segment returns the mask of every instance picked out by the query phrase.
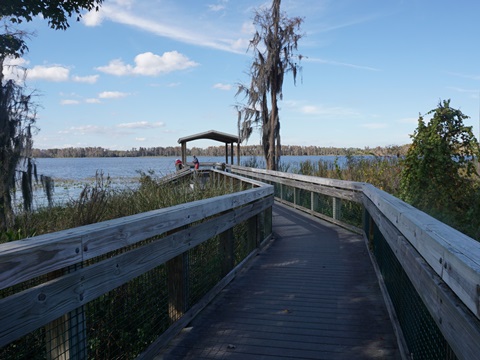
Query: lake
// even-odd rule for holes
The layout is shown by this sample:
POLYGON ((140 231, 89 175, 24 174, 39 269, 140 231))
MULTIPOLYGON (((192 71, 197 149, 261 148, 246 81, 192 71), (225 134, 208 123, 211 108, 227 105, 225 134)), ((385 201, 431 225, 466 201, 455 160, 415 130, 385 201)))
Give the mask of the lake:
MULTIPOLYGON (((49 176, 53 178, 55 185, 54 199, 56 203, 66 201, 70 199, 76 199, 85 185, 94 183, 96 173, 103 173, 104 177, 110 176, 111 186, 116 188, 137 187, 141 172, 147 173, 153 171, 155 176, 162 177, 175 171, 175 157, 109 157, 107 158, 40 158, 36 159, 38 174, 49 176)), ((282 164, 295 168, 302 162, 309 160, 316 163, 320 160, 333 163, 338 156, 284 156, 280 159, 282 164)), ((42 190, 37 189, 35 193, 35 206, 46 205, 46 199, 42 190)), ((200 157, 199 162, 225 162, 225 156, 218 157, 200 157)), ((265 160, 260 156, 255 158, 260 167, 265 167, 265 160)), ((242 165, 252 160, 252 156, 245 156, 240 159, 242 165)), ((338 157, 339 166, 345 162, 345 157, 338 157)), ((17 195, 17 201, 21 201, 21 196, 17 195)), ((186 161, 192 161, 192 157, 188 157, 186 161)))
MULTIPOLYGON (((175 166, 174 164, 176 157, 110 157, 108 158, 40 158, 36 159, 39 174, 50 176, 55 180, 88 181, 94 179, 96 172, 102 172, 113 179, 128 180, 134 180, 139 178, 139 172, 147 172, 153 170, 157 176, 163 176, 175 171, 175 166)), ((334 162, 337 156, 284 156, 280 159, 282 164, 288 164, 292 167, 298 166, 302 162, 309 160, 315 162, 321 160, 329 162, 334 162)), ((221 156, 219 157, 205 157, 199 158, 200 163, 205 162, 225 162, 225 157, 221 156)), ((257 157, 256 159, 260 166, 266 166, 263 157, 257 157)), ((252 156, 245 156, 240 159, 242 165, 247 161, 251 160, 252 156)), ((340 164, 344 163, 345 157, 338 157, 340 164)), ((191 161, 191 157, 186 160, 191 161)))

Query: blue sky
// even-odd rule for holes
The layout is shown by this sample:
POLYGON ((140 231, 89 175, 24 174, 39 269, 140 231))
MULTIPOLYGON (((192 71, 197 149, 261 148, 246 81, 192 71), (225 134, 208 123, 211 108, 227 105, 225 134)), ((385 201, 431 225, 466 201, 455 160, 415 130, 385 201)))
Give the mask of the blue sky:
MULTIPOLYGON (((38 114, 37 125, 40 130, 34 138, 34 148, 95 147, 124 150, 139 147, 176 146, 179 138, 212 129, 232 134, 237 134, 237 117, 234 105, 243 99, 235 97, 237 83, 250 83, 247 73, 253 54, 247 51, 248 41, 252 38, 254 9, 269 5, 271 1, 235 0, 105 0, 100 12, 85 14, 80 22, 72 21, 68 31, 53 31, 42 18, 21 27, 36 33, 28 42, 29 52, 18 62, 28 70, 27 85, 37 92, 38 114)), ((281 144, 329 147, 372 147, 407 144, 417 125, 418 116, 435 108, 440 100, 451 99, 451 105, 471 117, 465 124, 472 125, 477 138, 479 132, 480 50, 478 46, 480 2, 469 0, 452 1, 389 0, 282 0, 282 10, 290 16, 304 17, 303 30, 305 34, 299 45, 299 53, 307 57, 302 61, 303 71, 295 87, 290 74, 285 78, 283 100, 280 104, 281 144)), ((202 147, 220 145, 216 142, 199 140, 188 145, 202 147)), ((257 130, 247 144, 260 144, 257 130)))

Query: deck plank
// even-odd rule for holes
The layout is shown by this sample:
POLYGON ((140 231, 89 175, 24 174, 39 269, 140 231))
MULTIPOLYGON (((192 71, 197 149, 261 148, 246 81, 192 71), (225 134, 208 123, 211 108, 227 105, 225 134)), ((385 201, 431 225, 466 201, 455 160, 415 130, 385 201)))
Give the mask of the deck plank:
POLYGON ((401 359, 394 333, 363 238, 341 228, 279 204, 275 204, 273 212, 274 241, 252 261, 247 271, 243 272, 185 329, 154 359, 159 360, 196 359, 283 359, 401 359))

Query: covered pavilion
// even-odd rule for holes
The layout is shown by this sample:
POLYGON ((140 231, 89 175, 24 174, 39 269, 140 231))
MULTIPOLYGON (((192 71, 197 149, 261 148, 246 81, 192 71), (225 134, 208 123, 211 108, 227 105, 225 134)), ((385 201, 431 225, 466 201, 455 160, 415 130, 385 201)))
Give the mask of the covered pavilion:
POLYGON ((238 136, 232 135, 217 131, 213 130, 208 131, 192 135, 178 139, 178 143, 181 144, 182 160, 183 163, 186 164, 187 156, 187 143, 191 141, 202 139, 208 139, 217 141, 225 143, 225 163, 228 164, 229 152, 229 144, 231 149, 230 153, 231 165, 234 161, 234 143, 238 144, 237 145, 237 165, 241 164, 240 163, 240 142, 238 136))

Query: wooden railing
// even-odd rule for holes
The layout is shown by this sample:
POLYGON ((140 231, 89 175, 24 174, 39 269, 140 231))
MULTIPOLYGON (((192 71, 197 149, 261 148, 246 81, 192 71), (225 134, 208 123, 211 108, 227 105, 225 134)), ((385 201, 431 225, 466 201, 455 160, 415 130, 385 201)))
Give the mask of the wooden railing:
MULTIPOLYGON (((229 166, 230 172, 269 183, 275 186, 275 199, 291 205, 296 208, 356 231, 363 233, 374 257, 374 263, 377 267, 394 324, 398 325, 398 338, 407 356, 416 359, 421 358, 422 346, 430 332, 434 338, 439 330, 451 350, 440 349, 442 358, 477 359, 480 353, 480 243, 398 199, 368 184, 320 178, 266 170, 233 166, 229 166), (342 201, 354 202, 362 207, 363 218, 361 227, 357 227, 345 222, 341 218, 342 201), (419 322, 428 323, 429 319, 417 319, 414 314, 417 309, 409 309, 405 297, 410 303, 413 298, 418 298, 422 303, 414 307, 425 306, 432 320, 437 329, 427 328, 419 322), (332 198, 330 216, 316 211, 314 198, 320 195, 332 198), (392 269, 397 262, 405 278, 399 279, 402 275, 391 275, 392 269), (388 244, 388 252, 393 258, 386 258, 385 250, 380 250, 384 243, 388 244), (290 193, 290 199, 286 200, 283 193, 287 188, 290 193), (410 283, 415 294, 406 292, 410 283)), ((438 343, 433 339, 432 347, 436 347, 438 343)))
MULTIPOLYGON (((6 354, 23 352, 41 354, 50 359, 87 359, 87 348, 95 355, 98 344, 88 339, 86 326, 93 327, 85 318, 91 316, 86 309, 87 305, 113 291, 135 294, 136 290, 117 290, 148 273, 159 268, 169 286, 164 287, 159 283, 149 284, 155 292, 164 291, 168 305, 167 330, 142 353, 146 358, 185 325, 223 287, 232 279, 241 267, 271 235, 271 209, 273 202, 273 186, 210 169, 209 174, 211 181, 230 183, 235 193, 81 227, 35 237, 0 245, 0 358, 8 358, 6 354), (203 296, 193 305, 188 299, 189 287, 199 287, 186 267, 192 266, 193 260, 188 260, 188 254, 211 239, 217 239, 210 245, 217 253, 213 264, 220 274, 214 276, 222 279, 211 288, 198 290, 203 296), (34 340, 21 341, 21 338, 35 332, 34 340), (31 349, 23 349, 22 346, 33 346, 32 342, 41 342, 31 349), (242 250, 240 255, 234 248, 234 241, 242 250)), ((208 258, 214 252, 210 248, 200 255, 208 258)), ((158 309, 151 309, 150 316, 157 316, 158 309)), ((183 176, 193 177, 192 172, 184 172, 183 176)), ((211 281, 212 273, 205 279, 211 281)), ((112 323, 112 333, 116 330, 112 323)))

